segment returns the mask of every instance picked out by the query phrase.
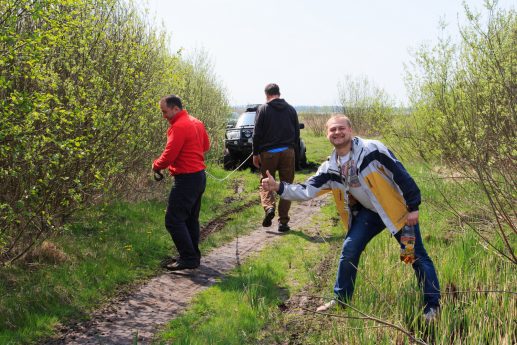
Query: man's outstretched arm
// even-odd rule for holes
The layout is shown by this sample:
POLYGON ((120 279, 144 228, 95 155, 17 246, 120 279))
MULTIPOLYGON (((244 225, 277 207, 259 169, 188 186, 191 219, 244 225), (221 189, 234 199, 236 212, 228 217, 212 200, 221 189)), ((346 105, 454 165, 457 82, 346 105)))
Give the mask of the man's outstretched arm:
POLYGON ((276 182, 273 176, 267 170, 266 172, 267 177, 262 179, 261 184, 262 188, 267 191, 276 191, 282 199, 294 201, 300 201, 309 200, 318 196, 330 190, 329 181, 330 183, 329 174, 319 172, 310 178, 303 184, 292 184, 285 182, 276 182))

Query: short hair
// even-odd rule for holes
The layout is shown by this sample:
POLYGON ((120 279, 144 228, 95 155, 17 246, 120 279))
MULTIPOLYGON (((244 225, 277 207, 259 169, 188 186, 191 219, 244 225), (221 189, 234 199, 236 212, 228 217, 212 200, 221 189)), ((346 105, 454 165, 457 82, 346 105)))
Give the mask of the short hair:
POLYGON ((279 87, 277 84, 273 83, 270 83, 266 85, 265 90, 266 95, 271 96, 280 95, 280 92, 279 87))
POLYGON ((334 120, 341 119, 345 120, 348 126, 348 127, 352 128, 352 124, 350 119, 347 116, 343 115, 333 115, 328 119, 326 123, 326 127, 328 128, 328 125, 330 121, 334 120))
POLYGON ((168 108, 172 108, 175 106, 177 106, 181 111, 183 108, 181 99, 176 95, 172 94, 162 98, 163 102, 164 100, 168 108))

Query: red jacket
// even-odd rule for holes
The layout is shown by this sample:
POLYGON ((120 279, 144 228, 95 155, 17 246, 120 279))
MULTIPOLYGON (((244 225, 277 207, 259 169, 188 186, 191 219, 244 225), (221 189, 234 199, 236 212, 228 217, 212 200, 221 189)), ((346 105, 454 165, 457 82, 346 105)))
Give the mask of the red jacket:
POLYGON ((178 113, 170 120, 170 126, 167 132, 167 144, 161 156, 153 162, 153 170, 160 170, 169 168, 171 175, 176 175, 188 173, 194 173, 205 169, 204 157, 204 153, 209 150, 209 140, 208 135, 202 122, 194 117, 190 116, 185 109, 178 113))

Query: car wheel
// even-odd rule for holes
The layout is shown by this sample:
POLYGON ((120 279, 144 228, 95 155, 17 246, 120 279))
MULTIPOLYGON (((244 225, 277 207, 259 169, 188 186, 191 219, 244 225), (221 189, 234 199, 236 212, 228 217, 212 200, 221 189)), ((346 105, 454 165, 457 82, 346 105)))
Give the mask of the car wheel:
POLYGON ((306 148, 305 143, 301 139, 296 147, 295 154, 295 168, 296 170, 300 170, 306 168, 307 166, 306 148))
POLYGON ((235 161, 233 157, 230 153, 225 153, 224 157, 223 158, 223 166, 225 170, 230 170, 234 169, 235 165, 235 161))
POLYGON ((304 146, 303 151, 300 156, 300 162, 299 164, 302 169, 307 167, 307 163, 306 150, 304 146))

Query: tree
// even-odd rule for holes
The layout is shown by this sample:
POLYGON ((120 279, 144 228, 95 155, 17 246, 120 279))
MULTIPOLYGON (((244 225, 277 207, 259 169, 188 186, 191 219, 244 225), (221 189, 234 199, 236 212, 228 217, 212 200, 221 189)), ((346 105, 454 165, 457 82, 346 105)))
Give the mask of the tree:
POLYGON ((390 116, 393 111, 392 105, 386 93, 381 89, 376 86, 365 77, 360 77, 354 78, 348 74, 338 85, 338 93, 343 113, 351 119, 355 131, 369 135, 379 135, 391 120, 390 116))
POLYGON ((163 147, 165 129, 157 105, 160 98, 177 90, 190 97, 188 101, 198 114, 205 114, 210 126, 211 135, 215 136, 216 123, 224 124, 227 102, 224 92, 210 72, 169 52, 165 34, 155 30, 136 8, 122 0, 7 0, 0 3, 0 265, 14 261, 28 251, 35 243, 56 232, 76 210, 106 199, 109 194, 119 197, 131 190, 133 183, 149 175, 150 162, 163 147), (203 99, 208 93, 210 102, 203 99))
POLYGON ((449 38, 443 39, 432 49, 422 48, 416 55, 413 72, 409 74, 408 81, 413 93, 414 121, 408 128, 412 133, 413 147, 417 148, 421 156, 429 161, 440 161, 462 177, 455 180, 467 194, 469 184, 475 184, 475 197, 470 198, 474 213, 482 215, 491 214, 490 226, 483 230, 464 216, 464 220, 479 235, 483 242, 493 248, 498 254, 516 264, 515 245, 516 228, 517 146, 516 130, 517 126, 516 104, 517 100, 517 19, 515 10, 498 10, 495 3, 486 2, 486 18, 464 6, 468 24, 460 29, 461 42, 454 46, 449 38))

